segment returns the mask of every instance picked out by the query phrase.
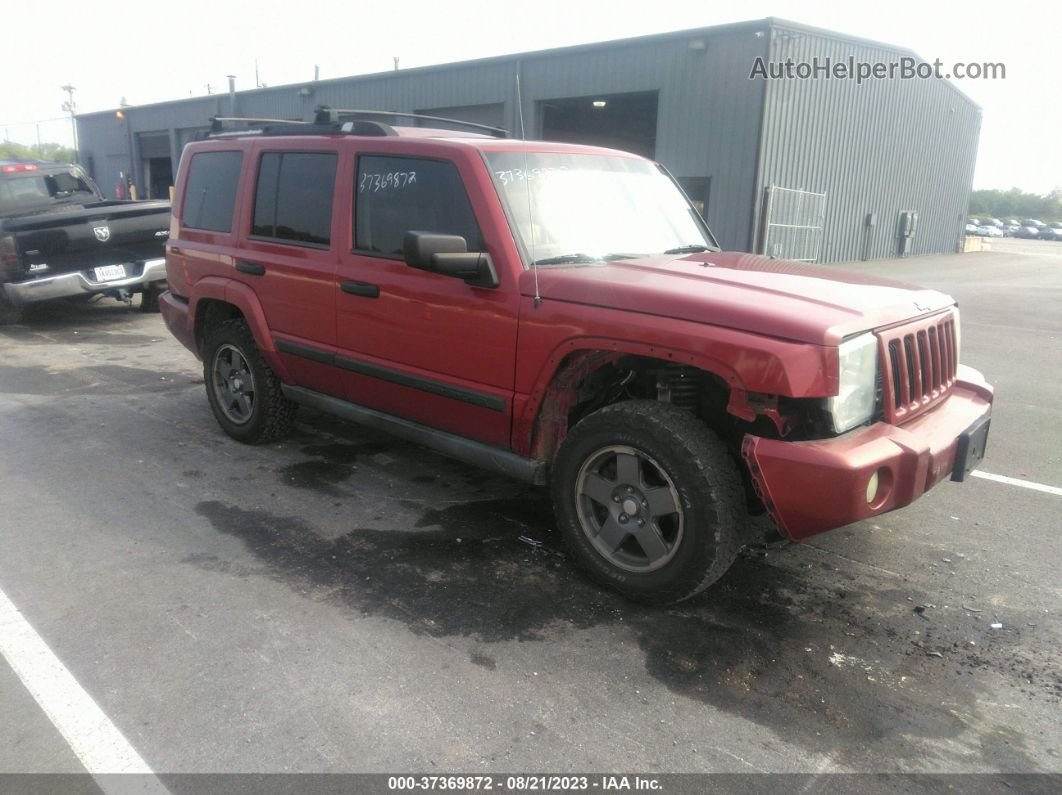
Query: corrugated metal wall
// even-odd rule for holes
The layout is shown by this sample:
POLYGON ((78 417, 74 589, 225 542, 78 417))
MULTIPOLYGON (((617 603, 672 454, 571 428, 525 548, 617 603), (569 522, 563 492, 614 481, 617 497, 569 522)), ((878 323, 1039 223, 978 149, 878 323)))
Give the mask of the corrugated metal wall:
MULTIPOLYGON (((827 194, 822 262, 898 256, 900 248, 900 213, 910 211, 918 212, 917 226, 911 242, 911 254, 953 252, 961 237, 972 182, 980 124, 980 109, 953 85, 941 80, 872 79, 865 81, 820 79, 767 79, 767 87, 759 194, 772 185, 827 194), (876 226, 866 226, 867 214, 876 214, 876 226)), ((779 62, 845 61, 850 56, 865 62, 891 62, 908 53, 804 28, 776 23, 772 25, 770 61, 779 62)), ((757 203, 757 233, 762 232, 762 203, 757 203)))
POLYGON ((209 128, 208 118, 227 112, 228 95, 212 96, 156 105, 124 108, 125 121, 118 119, 115 110, 77 116, 81 162, 87 166, 92 176, 106 195, 113 198, 122 175, 132 170, 136 184, 140 185, 143 181, 142 149, 138 136, 164 134, 170 139, 170 154, 175 172, 182 146, 190 140, 196 129, 209 128))
POLYGON ((688 35, 660 41, 619 43, 591 52, 559 52, 546 57, 524 58, 521 67, 521 83, 529 136, 541 133, 540 104, 552 99, 645 91, 658 91, 658 114, 655 156, 674 176, 711 178, 711 193, 708 204, 708 220, 724 248, 745 249, 749 238, 751 218, 748 209, 754 197, 754 178, 763 86, 749 83, 745 65, 766 52, 766 38, 754 36, 762 26, 723 27, 717 31, 693 31, 688 35))
POLYGON ((78 116, 83 161, 90 164, 103 191, 113 196, 119 173, 133 164, 136 182, 142 184, 140 134, 168 134, 175 167, 183 145, 215 115, 310 119, 316 105, 403 111, 443 108, 457 116, 478 122, 487 117, 518 133, 517 75, 528 138, 541 134, 541 104, 552 99, 654 90, 658 97, 656 156, 676 177, 710 180, 706 216, 724 248, 755 250, 764 188, 770 184, 827 193, 823 261, 896 255, 899 212, 911 210, 920 213, 913 253, 952 251, 959 237, 971 186, 980 111, 954 87, 935 81, 878 80, 857 85, 850 81, 749 79, 756 57, 773 60, 855 56, 861 60, 895 60, 899 51, 771 19, 759 21, 456 64, 238 92, 234 109, 227 94, 126 109, 127 122, 116 121, 114 111, 78 116), (866 234, 865 214, 877 213, 877 226, 866 234))
POLYGON ((126 109, 130 130, 110 112, 84 115, 77 118, 84 155, 92 160, 97 180, 106 193, 113 195, 118 176, 133 161, 138 184, 142 178, 138 142, 140 133, 169 132, 176 164, 181 146, 214 115, 309 119, 316 105, 409 111, 442 107, 464 119, 481 121, 484 105, 502 106, 502 126, 518 133, 517 77, 519 73, 525 128, 529 138, 541 133, 540 104, 548 99, 657 90, 659 97, 656 156, 675 176, 711 178, 708 220, 726 248, 746 249, 751 233, 749 207, 755 195, 754 174, 764 87, 748 81, 748 64, 767 51, 766 23, 756 22, 560 50, 336 80, 313 82, 237 93, 234 114, 227 92, 197 99, 126 109))

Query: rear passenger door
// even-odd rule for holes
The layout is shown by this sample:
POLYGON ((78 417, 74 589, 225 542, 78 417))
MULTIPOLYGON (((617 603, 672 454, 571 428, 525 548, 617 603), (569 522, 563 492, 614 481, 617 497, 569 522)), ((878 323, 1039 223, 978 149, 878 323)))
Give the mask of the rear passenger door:
POLYGON ((342 369, 347 395, 354 402, 501 447, 509 447, 517 325, 518 297, 511 275, 499 267, 499 288, 476 287, 456 278, 411 268, 403 261, 402 246, 406 231, 434 232, 465 237, 469 251, 486 251, 499 265, 502 254, 495 230, 480 227, 474 207, 485 203, 485 197, 469 189, 473 165, 444 159, 364 152, 355 159, 353 179, 353 251, 342 253, 337 275, 338 365, 342 369))
POLYGON ((335 300, 336 246, 333 231, 333 212, 338 156, 334 150, 317 148, 309 141, 305 151, 271 151, 267 140, 258 147, 250 201, 244 220, 246 238, 235 266, 235 277, 255 290, 264 309, 277 350, 296 384, 338 396, 343 390, 338 371, 329 363, 336 347, 335 300))

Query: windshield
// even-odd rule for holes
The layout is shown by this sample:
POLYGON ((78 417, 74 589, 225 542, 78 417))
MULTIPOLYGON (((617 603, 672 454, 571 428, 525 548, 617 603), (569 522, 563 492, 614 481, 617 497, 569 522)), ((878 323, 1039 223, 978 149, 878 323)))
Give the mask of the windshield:
POLYGON ((663 253, 681 253, 719 249, 710 231, 670 177, 652 162, 621 156, 549 153, 487 152, 485 156, 522 247, 532 262, 541 265, 579 263, 663 253))

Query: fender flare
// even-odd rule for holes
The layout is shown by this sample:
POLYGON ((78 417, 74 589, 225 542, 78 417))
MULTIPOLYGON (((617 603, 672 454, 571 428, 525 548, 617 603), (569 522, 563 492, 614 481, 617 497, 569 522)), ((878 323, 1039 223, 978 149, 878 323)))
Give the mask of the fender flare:
POLYGON ((251 287, 234 280, 218 277, 207 277, 196 282, 195 287, 196 297, 190 301, 189 311, 192 317, 196 318, 196 337, 201 340, 203 331, 198 327, 199 315, 199 302, 204 299, 228 304, 234 307, 240 312, 247 323, 256 344, 269 365, 282 381, 290 382, 289 374, 277 350, 266 319, 265 313, 257 296, 251 287))

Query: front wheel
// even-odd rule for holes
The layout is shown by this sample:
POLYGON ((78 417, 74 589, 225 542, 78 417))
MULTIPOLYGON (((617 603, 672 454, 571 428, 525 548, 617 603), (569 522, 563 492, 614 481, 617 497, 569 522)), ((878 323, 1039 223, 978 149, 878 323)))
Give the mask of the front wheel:
POLYGON ((260 444, 280 438, 289 432, 294 422, 297 406, 283 396, 280 381, 262 355, 246 322, 241 319, 229 319, 209 329, 204 342, 203 356, 206 391, 215 418, 227 434, 238 441, 250 444, 260 444))
POLYGON ((610 405, 585 418, 572 429, 557 454, 552 472, 552 491, 558 522, 573 561, 593 578, 636 601, 649 604, 669 604, 691 597, 722 577, 740 551, 747 522, 744 493, 737 469, 721 440, 696 417, 670 404, 639 400, 610 405))

